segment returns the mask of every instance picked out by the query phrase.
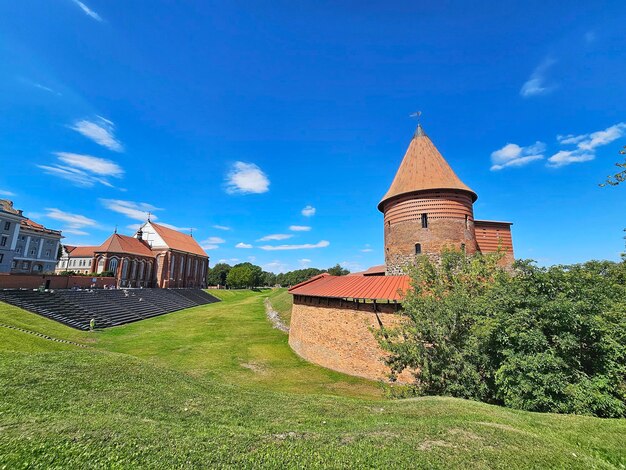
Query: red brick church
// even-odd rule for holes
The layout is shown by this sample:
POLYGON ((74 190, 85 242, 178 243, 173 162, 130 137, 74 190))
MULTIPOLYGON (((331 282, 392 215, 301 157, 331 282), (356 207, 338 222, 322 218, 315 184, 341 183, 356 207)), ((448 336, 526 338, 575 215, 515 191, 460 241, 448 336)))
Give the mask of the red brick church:
POLYGON ((206 287, 206 276, 209 265, 209 257, 193 237, 148 220, 133 236, 122 235, 115 232, 99 246, 85 246, 79 247, 65 246, 63 255, 58 264, 56 272, 75 271, 81 273, 113 273, 115 287, 159 287, 163 288, 194 287, 206 287))

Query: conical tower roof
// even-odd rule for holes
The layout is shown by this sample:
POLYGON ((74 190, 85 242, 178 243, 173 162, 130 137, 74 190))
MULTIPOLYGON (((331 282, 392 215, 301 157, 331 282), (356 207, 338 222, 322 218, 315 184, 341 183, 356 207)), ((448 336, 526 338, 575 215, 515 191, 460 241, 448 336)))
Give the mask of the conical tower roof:
POLYGON ((378 209, 383 212, 385 202, 399 196, 425 190, 446 189, 460 190, 469 193, 474 202, 477 198, 477 194, 461 181, 425 133, 420 124, 418 127, 389 189, 378 205, 378 209))

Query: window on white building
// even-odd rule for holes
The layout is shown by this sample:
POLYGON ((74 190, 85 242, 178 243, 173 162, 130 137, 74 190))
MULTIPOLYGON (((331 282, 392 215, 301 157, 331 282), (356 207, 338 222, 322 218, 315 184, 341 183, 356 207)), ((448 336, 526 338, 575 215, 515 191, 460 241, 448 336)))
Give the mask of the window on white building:
POLYGON ((3 236, 1 237, 0 238, 0 246, 6 246, 8 238, 9 237, 3 236))

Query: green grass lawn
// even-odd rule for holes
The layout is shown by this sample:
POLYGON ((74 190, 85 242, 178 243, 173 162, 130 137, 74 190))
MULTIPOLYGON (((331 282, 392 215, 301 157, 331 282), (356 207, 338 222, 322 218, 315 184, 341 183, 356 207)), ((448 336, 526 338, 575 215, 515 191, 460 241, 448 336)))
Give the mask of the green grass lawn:
POLYGON ((439 397, 392 401, 383 399, 376 384, 335 373, 304 362, 289 350, 286 335, 268 325, 262 303, 266 296, 280 296, 280 292, 223 291, 218 294, 224 301, 94 333, 79 332, 0 302, 0 322, 92 346, 87 348, 51 342, 33 335, 0 327, 0 468, 53 467, 238 467, 290 467, 481 468, 622 468, 626 463, 626 421, 522 412, 463 400, 439 397))

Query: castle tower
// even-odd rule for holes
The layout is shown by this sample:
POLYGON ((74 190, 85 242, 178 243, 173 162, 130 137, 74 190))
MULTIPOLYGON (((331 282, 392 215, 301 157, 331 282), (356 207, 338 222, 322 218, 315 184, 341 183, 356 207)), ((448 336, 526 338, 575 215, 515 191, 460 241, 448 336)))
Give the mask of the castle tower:
POLYGON ((474 226, 473 203, 478 196, 460 180, 419 125, 388 191, 377 206, 384 216, 385 263, 387 276, 403 274, 403 268, 415 260, 416 255, 424 254, 436 257, 447 247, 465 250, 468 254, 478 251, 474 226))

